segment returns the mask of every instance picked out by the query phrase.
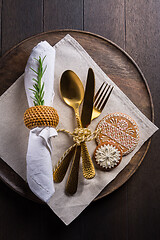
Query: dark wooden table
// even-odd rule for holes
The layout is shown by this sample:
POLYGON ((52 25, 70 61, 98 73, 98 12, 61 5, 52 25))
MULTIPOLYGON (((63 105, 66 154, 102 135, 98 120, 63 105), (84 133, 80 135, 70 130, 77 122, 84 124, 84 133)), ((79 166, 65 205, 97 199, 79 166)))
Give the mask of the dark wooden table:
MULTIPOLYGON (((35 203, 24 198, 14 192, 2 182, 0 182, 0 240, 9 240, 14 239, 19 240, 53 239, 84 239, 82 240, 97 239, 125 240, 146 239, 160 240, 159 220, 160 216, 160 189, 159 176, 160 164, 159 151, 160 135, 158 131, 152 138, 151 146, 140 167, 132 177, 120 188, 108 196, 90 204, 84 212, 72 223, 67 228, 59 219, 47 206, 35 203)), ((129 53, 138 64, 148 82, 152 94, 155 112, 155 124, 160 127, 160 100, 159 96, 160 88, 160 21, 160 1, 144 0, 139 1, 123 0, 53 0, 0 0, 1 13, 1 42, 0 46, 1 50, 1 56, 12 47, 24 39, 39 33, 50 30, 59 29, 77 29, 92 32, 103 36, 113 41, 129 53)))

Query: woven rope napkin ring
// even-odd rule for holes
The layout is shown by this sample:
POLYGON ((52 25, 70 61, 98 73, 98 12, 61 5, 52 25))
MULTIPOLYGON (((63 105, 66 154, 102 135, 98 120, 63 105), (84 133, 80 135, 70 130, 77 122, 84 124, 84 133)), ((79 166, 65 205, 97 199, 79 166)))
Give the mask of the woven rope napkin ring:
POLYGON ((45 126, 54 127, 54 128, 58 125, 59 119, 58 113, 57 112, 53 107, 41 105, 39 105, 37 106, 31 107, 26 110, 24 114, 24 122, 27 128, 32 129, 32 128, 45 126))

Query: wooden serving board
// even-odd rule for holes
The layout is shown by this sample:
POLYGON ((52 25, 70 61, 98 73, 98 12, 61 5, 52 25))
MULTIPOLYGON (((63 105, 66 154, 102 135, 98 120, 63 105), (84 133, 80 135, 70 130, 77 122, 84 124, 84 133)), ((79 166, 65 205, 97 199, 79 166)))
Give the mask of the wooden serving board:
MULTIPOLYGON (((131 58, 130 56, 114 43, 100 36, 88 32, 72 30, 59 30, 39 34, 24 41, 14 47, 3 56, 0 60, 0 94, 3 94, 16 80, 24 71, 27 60, 33 47, 43 40, 48 41, 51 45, 55 44, 67 34, 69 34, 75 38, 89 54, 93 59, 101 68, 118 86, 130 99, 152 122, 154 120, 153 105, 151 95, 146 81, 142 73, 136 64, 131 58)), ((148 140, 141 148, 131 160, 129 164, 119 174, 99 195, 95 200, 103 197, 109 194, 118 188, 128 180, 140 165, 150 145, 150 140, 148 140)), ((0 178, 10 187, 23 196, 36 201, 39 201, 30 190, 26 182, 19 176, 0 158, 0 178)))

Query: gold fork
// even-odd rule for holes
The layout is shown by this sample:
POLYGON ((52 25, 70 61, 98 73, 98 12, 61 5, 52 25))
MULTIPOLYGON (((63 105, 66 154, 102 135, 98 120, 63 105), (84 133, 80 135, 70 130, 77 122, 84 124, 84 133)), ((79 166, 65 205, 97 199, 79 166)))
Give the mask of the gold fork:
POLYGON ((96 118, 99 117, 99 116, 103 110, 107 102, 114 87, 105 82, 103 82, 103 83, 97 92, 94 98, 94 103, 92 115, 91 121, 92 120, 96 118))
MULTIPOLYGON (((92 120, 96 118, 99 117, 99 116, 103 110, 110 96, 113 89, 113 86, 112 86, 105 82, 103 82, 103 83, 97 92, 94 98, 94 103, 92 115, 91 121, 92 120)), ((76 146, 73 148, 69 148, 71 149, 69 152, 67 148, 67 150, 64 154, 64 158, 59 160, 55 167, 54 166, 53 176, 54 180, 56 183, 60 183, 63 179, 66 173, 70 162, 75 152, 75 150, 76 146), (68 153, 66 152, 68 151, 68 153)), ((76 182, 75 180, 75 184, 77 184, 76 182)))

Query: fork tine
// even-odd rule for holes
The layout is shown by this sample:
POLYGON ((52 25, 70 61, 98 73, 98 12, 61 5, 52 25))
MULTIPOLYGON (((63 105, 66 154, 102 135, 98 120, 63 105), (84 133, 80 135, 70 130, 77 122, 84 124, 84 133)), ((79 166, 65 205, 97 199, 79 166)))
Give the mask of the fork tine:
MULTIPOLYGON (((104 101, 103 105, 101 106, 100 110, 101 112, 104 108, 111 94, 111 92, 112 92, 114 87, 112 85, 112 87, 109 93, 104 101)), ((109 89, 109 88, 108 87, 108 89, 109 89)))
POLYGON ((99 94, 101 90, 105 83, 104 81, 103 83, 99 89, 94 97, 94 101, 95 101, 99 94))
POLYGON ((95 107, 97 105, 101 98, 108 84, 108 83, 103 82, 103 83, 97 92, 95 96, 94 103, 95 107), (103 90, 102 89, 103 85, 104 87, 104 84, 106 84, 103 90), (100 91, 102 90, 102 92, 100 91), (100 94, 100 92, 101 92, 101 93, 100 94))
POLYGON ((104 100, 110 87, 110 85, 109 85, 106 90, 105 93, 103 90, 103 95, 101 96, 101 100, 100 101, 96 107, 98 108, 96 109, 100 109, 100 107, 102 104, 102 103, 104 100))

